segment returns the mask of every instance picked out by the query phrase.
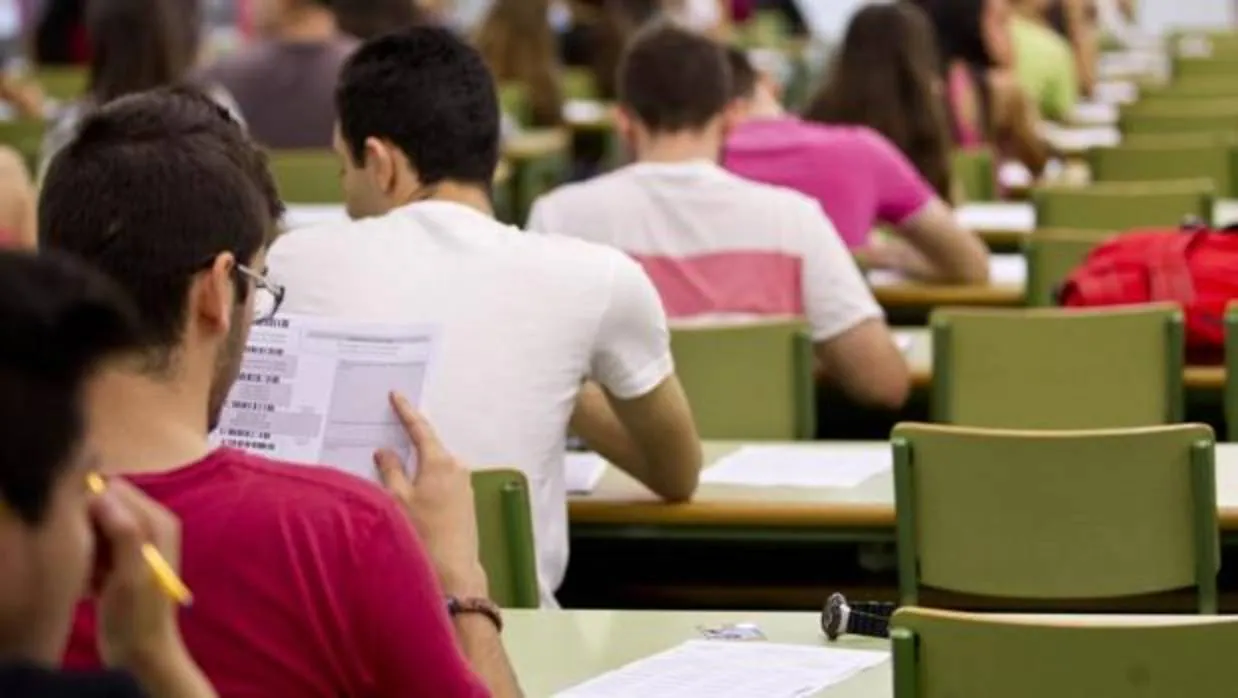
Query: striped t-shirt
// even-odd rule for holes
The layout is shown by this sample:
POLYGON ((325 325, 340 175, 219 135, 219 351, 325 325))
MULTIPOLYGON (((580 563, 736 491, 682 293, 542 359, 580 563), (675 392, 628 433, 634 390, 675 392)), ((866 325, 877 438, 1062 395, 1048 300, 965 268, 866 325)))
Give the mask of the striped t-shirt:
POLYGON ((706 160, 676 163, 638 163, 586 182, 565 186, 536 201, 527 229, 537 232, 568 235, 620 248, 639 262, 657 287, 669 317, 679 319, 790 316, 805 316, 816 341, 826 341, 882 313, 843 242, 816 201, 797 192, 745 180, 706 160))

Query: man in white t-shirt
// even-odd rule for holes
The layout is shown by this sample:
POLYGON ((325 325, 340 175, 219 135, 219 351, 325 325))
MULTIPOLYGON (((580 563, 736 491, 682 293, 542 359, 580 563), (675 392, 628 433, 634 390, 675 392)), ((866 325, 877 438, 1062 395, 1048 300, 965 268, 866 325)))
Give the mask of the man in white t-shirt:
POLYGON ((637 264, 615 250, 569 238, 526 235, 493 219, 489 192, 499 148, 499 110, 491 78, 478 53, 446 29, 422 27, 368 41, 345 64, 337 91, 337 143, 351 223, 298 230, 280 239, 267 257, 272 276, 287 286, 286 311, 377 321, 412 321, 443 326, 440 356, 426 384, 422 407, 451 451, 478 467, 519 467, 531 483, 543 603, 550 604, 565 572, 568 551, 564 456, 568 424, 585 442, 666 500, 686 500, 696 488, 701 462, 700 444, 686 399, 673 370, 666 319, 655 289, 637 264))
POLYGON ((590 181, 563 187, 534 203, 529 230, 568 235, 620 248, 641 263, 654 283, 671 318, 692 319, 745 316, 805 316, 811 326, 818 361, 827 379, 860 403, 896 410, 905 401, 910 383, 906 363, 892 338, 881 311, 841 239, 815 200, 790 190, 752 182, 727 172, 716 163, 731 122, 729 66, 722 48, 706 38, 666 23, 648 27, 631 42, 619 70, 619 128, 636 154, 637 163, 590 181))

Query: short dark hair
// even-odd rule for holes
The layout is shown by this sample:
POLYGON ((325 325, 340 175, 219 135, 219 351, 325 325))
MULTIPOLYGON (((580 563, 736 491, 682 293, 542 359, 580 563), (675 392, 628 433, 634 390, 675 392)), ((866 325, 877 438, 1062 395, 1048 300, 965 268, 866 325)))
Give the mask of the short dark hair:
MULTIPOLYGON (((133 299, 141 316, 144 348, 155 358, 165 358, 182 338, 191 278, 220 254, 228 251, 244 264, 272 241, 283 208, 263 154, 223 108, 194 90, 172 87, 125 97, 89 114, 82 122, 75 137, 54 159, 44 179, 37 212, 41 247, 62 250, 85 259, 112 276, 133 299)), ((248 285, 237 283, 242 299, 248 285)))
POLYGON ((730 71, 722 46, 706 37, 662 20, 651 24, 636 34, 627 48, 618 68, 618 99, 646 126, 656 132, 673 132, 701 129, 725 110, 731 99, 730 71))
POLYGON ((101 104, 121 96, 176 83, 185 78, 196 58, 201 14, 198 0, 171 3, 164 0, 108 0, 88 3, 85 13, 85 22, 92 49, 88 81, 88 93, 95 102, 101 104))
POLYGON ((746 51, 734 46, 727 48, 726 53, 730 70, 731 88, 731 96, 733 100, 751 98, 756 90, 757 80, 757 73, 746 51))
POLYGON ((408 157, 425 185, 452 180, 489 187, 498 163, 500 130, 498 98, 493 79, 479 53, 446 28, 421 26, 370 39, 355 51, 342 69, 335 98, 341 134, 355 163, 363 164, 367 137, 389 140, 408 157))
POLYGON ((84 427, 82 399, 83 384, 98 364, 110 354, 129 348, 136 339, 135 317, 120 292, 103 275, 62 255, 0 251, 0 325, 5 329, 0 337, 0 421, 10 433, 0 454, 0 501, 26 523, 34 526, 44 519, 54 487, 80 446, 84 427))
POLYGON ((369 39, 388 32, 428 23, 427 12, 414 0, 330 0, 329 4, 335 15, 340 30, 363 40, 369 39))

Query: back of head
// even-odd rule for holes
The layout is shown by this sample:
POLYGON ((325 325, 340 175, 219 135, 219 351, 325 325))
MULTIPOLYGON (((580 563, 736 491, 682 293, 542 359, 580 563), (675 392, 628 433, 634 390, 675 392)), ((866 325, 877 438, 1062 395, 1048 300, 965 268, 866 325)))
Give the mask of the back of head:
POLYGON ((805 118, 823 123, 864 125, 874 129, 891 141, 908 157, 943 198, 949 200, 950 183, 948 156, 951 140, 937 69, 939 62, 931 27, 923 12, 908 2, 869 5, 855 13, 825 81, 805 111, 805 118))
POLYGON ((625 51, 618 72, 618 96, 620 104, 653 133, 670 133, 701 130, 726 110, 731 98, 730 70, 724 50, 719 44, 701 35, 667 22, 658 22, 648 26, 636 35, 625 51))
POLYGON ((88 3, 85 21, 92 48, 88 92, 94 101, 101 104, 121 96, 175 83, 184 78, 196 59, 200 14, 196 0, 169 2, 165 0, 108 0, 88 3))
POLYGON ((384 33, 403 29, 425 23, 427 19, 424 12, 415 0, 330 0, 340 30, 363 40, 375 37, 384 33))
POLYGON ((498 82, 514 81, 526 85, 536 125, 549 126, 558 124, 561 120, 563 98, 559 82, 558 45, 548 20, 549 0, 496 0, 480 27, 474 42, 498 82))
POLYGON ((602 11, 591 36, 592 66, 600 97, 604 99, 613 99, 617 93, 617 70, 624 49, 632 38, 641 27, 657 18, 661 11, 661 0, 602 0, 602 11))
POLYGON ((909 0, 923 9, 929 18, 935 32, 942 59, 945 63, 961 61, 973 67, 982 68, 994 66, 996 62, 989 49, 984 37, 983 22, 986 0, 909 0))
POLYGON ((730 46, 726 50, 731 80, 731 100, 744 100, 754 98, 758 82, 758 75, 746 52, 738 47, 730 46))
POLYGON ((38 524, 46 513, 54 484, 68 469, 81 444, 84 429, 81 402, 84 383, 98 363, 112 353, 127 349, 135 339, 134 316, 119 291, 97 272, 65 257, 45 253, 38 256, 14 252, 0 252, 0 327, 5 328, 0 343, 0 420, 12 436, 0 452, 0 509, 11 511, 28 524, 38 524))
POLYGON ((336 93, 336 105, 341 136, 355 164, 364 164, 366 139, 384 140, 402 152, 409 160, 424 187, 447 181, 490 187, 499 158, 499 104, 493 80, 479 53, 449 30, 438 27, 421 26, 371 39, 356 50, 342 69, 336 93))
POLYGON ((38 212, 40 243, 44 249, 63 250, 88 260, 114 278, 132 297, 141 316, 144 348, 155 356, 165 356, 177 345, 183 333, 191 278, 210 264, 218 254, 229 252, 244 265, 269 243, 283 209, 263 155, 224 109, 195 91, 172 87, 118 99, 83 118, 75 138, 55 157, 43 181, 38 212))

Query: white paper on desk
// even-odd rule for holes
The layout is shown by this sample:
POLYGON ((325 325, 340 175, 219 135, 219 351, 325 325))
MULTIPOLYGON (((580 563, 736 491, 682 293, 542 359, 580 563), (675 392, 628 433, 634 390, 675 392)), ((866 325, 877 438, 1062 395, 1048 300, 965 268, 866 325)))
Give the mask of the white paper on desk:
POLYGON ((1086 151, 1091 149, 1117 146, 1121 141, 1121 134, 1117 127, 1111 125, 1076 127, 1062 126, 1047 122, 1043 122, 1039 127, 1040 134, 1051 147, 1059 151, 1068 152, 1086 151))
POLYGON ((369 480, 377 479, 372 459, 375 449, 390 448, 407 460, 412 448, 389 402, 389 392, 398 391, 417 407, 439 343, 438 327, 420 325, 387 325, 296 315, 283 315, 252 327, 238 379, 227 397, 219 425, 212 436, 215 444, 240 448, 285 461, 332 466, 369 480))
POLYGON ((594 491, 608 467, 607 461, 597 454, 589 452, 568 452, 565 456, 566 490, 570 494, 588 494, 594 491))
POLYGON ((608 107, 602 103, 591 100, 573 99, 566 102, 563 107, 563 117, 568 123, 583 122, 597 122, 608 118, 610 114, 608 107))
POLYGON ((1112 126, 1118 122, 1119 112, 1117 105, 1098 101, 1077 103, 1071 113, 1071 120, 1077 124, 1087 126, 1112 126))
POLYGON ((826 446, 769 445, 743 447, 718 461, 702 473, 701 481, 705 483, 730 485, 815 488, 824 487, 847 488, 855 487, 874 475, 892 469, 892 454, 888 448, 882 447, 871 449, 837 448, 826 446))
POLYGON ((1029 233, 1035 228, 1035 212, 1032 204, 1025 202, 990 202, 988 203, 970 203, 959 206, 955 209, 956 220, 964 227, 976 231, 989 231, 1029 233))
POLYGON ((1137 100, 1139 91, 1138 86, 1135 82, 1127 80, 1104 80, 1097 83, 1093 89, 1092 97, 1096 102, 1116 105, 1129 104, 1137 100))
POLYGON ((659 654, 640 660, 557 694, 556 698, 803 698, 840 683, 866 669, 888 661, 889 653, 758 642, 737 642, 692 640, 659 654))
POLYGON ((990 285, 1025 285, 1027 276, 1026 258, 1020 254, 992 254, 990 258, 990 285))

